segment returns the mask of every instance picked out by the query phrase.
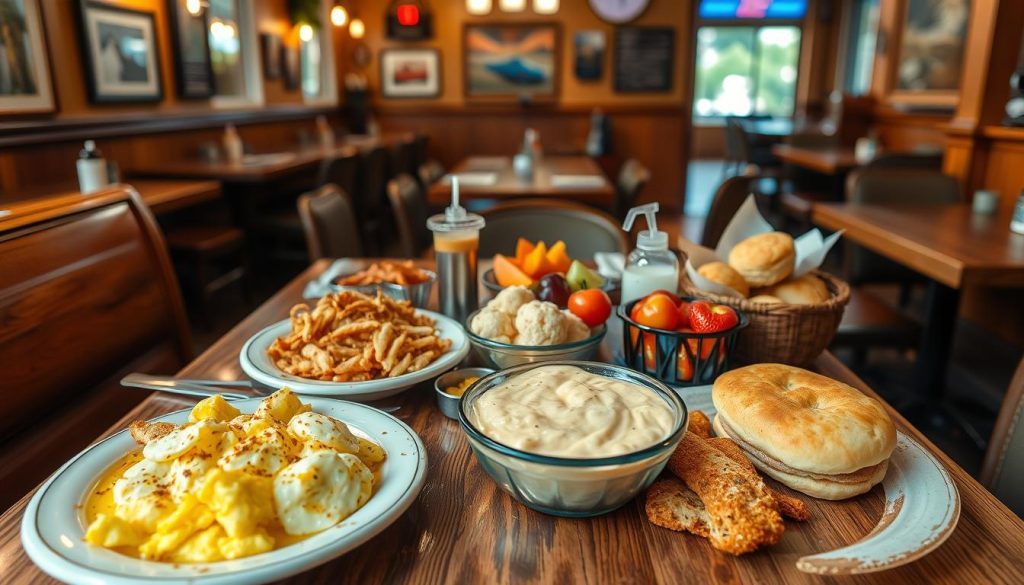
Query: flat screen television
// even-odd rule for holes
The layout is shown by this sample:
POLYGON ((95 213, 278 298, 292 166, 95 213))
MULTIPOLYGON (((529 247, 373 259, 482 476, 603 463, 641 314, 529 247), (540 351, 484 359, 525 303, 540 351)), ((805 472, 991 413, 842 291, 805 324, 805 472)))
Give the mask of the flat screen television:
POLYGON ((761 19, 794 20, 802 19, 806 15, 807 5, 807 0, 701 0, 699 11, 699 17, 705 19, 729 20, 734 19, 761 19))

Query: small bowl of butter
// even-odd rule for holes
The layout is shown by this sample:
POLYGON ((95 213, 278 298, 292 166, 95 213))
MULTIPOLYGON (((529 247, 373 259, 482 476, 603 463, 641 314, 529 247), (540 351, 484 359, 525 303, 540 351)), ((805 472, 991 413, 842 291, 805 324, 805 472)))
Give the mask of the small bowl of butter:
POLYGON ((689 416, 685 404, 671 388, 651 377, 628 368, 596 362, 567 361, 526 364, 494 372, 471 385, 458 403, 460 424, 481 467, 516 500, 537 511, 562 517, 589 517, 611 512, 634 498, 657 478, 685 432, 689 416))
POLYGON ((435 381, 435 391, 439 409, 448 417, 455 420, 459 420, 458 406, 462 396, 470 386, 481 378, 493 373, 494 369, 479 367, 454 370, 440 376, 435 381))

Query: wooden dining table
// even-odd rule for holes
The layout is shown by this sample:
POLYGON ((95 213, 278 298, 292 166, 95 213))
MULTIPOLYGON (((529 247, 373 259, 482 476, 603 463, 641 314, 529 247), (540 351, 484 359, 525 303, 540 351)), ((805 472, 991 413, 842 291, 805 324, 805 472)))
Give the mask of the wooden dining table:
MULTIPOLYGON (((383 532, 347 554, 292 578, 295 583, 660 583, 815 583, 823 578, 797 571, 795 563, 802 556, 851 544, 869 533, 885 510, 880 486, 862 496, 838 503, 807 499, 813 516, 805 523, 789 522, 780 544, 737 558, 713 550, 705 539, 655 526, 646 520, 642 497, 607 515, 588 519, 555 518, 524 507, 499 488, 478 465, 458 423, 445 417, 438 409, 430 382, 376 404, 382 407, 397 407, 396 416, 417 431, 427 448, 428 468, 425 486, 409 510, 383 532)), ((947 468, 961 496, 959 524, 946 542, 921 559, 887 571, 842 577, 842 583, 1024 583, 1024 523, 886 404, 899 429, 917 440, 947 468)), ((227 380, 242 379, 237 353, 245 341, 268 324, 286 318, 292 305, 301 301, 304 287, 331 264, 322 259, 301 274, 181 371, 178 376, 227 380)), ((30 493, 0 517, 0 582, 9 585, 54 582, 28 559, 19 540, 20 524, 30 493)), ((194 400, 155 392, 107 433, 123 429, 129 422, 192 407, 194 400)), ((812 364, 815 371, 850 384, 876 399, 877 395, 831 355, 825 352, 812 364)), ((605 344, 601 358, 611 359, 605 344)))
POLYGON ((789 164, 827 175, 834 176, 842 175, 861 165, 855 157, 853 148, 837 146, 808 147, 786 144, 777 144, 772 146, 772 154, 783 162, 789 164))
MULTIPOLYGON (((163 214, 217 199, 221 194, 221 185, 215 181, 201 180, 134 179, 124 181, 137 190, 141 198, 155 214, 163 214)), ((36 212, 62 206, 83 196, 76 182, 66 181, 18 191, 9 197, 0 194, 0 216, 18 213, 36 212)))
POLYGON ((831 203, 814 204, 811 221, 829 230, 846 230, 843 237, 910 268, 929 278, 925 307, 926 316, 917 361, 915 382, 921 395, 940 401, 944 395, 944 386, 958 312, 960 291, 967 286, 978 285, 994 287, 1024 288, 1024 236, 1008 230, 1013 208, 1004 205, 993 215, 975 215, 969 205, 907 205, 895 202, 882 204, 831 203))
MULTIPOLYGON (((616 196, 615 188, 606 178, 598 164, 591 157, 579 156, 545 155, 536 164, 532 179, 521 179, 514 173, 511 156, 473 156, 462 161, 452 168, 449 175, 468 175, 460 180, 460 196, 462 200, 485 199, 506 199, 548 197, 585 203, 608 210, 614 207, 616 196), (578 177, 585 182, 573 184, 573 179, 578 177)), ((446 178, 431 185, 427 198, 432 205, 447 205, 451 198, 451 182, 446 178)))

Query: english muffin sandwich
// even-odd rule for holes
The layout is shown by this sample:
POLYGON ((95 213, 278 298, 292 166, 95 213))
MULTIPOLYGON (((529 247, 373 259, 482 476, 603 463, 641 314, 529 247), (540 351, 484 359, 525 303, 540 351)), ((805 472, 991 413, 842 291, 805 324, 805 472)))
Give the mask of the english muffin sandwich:
POLYGON ((770 232, 752 236, 736 244, 729 253, 728 264, 740 274, 752 288, 772 285, 788 278, 793 271, 795 260, 795 248, 793 238, 784 232, 770 232))
POLYGON ((890 457, 896 445, 896 428, 880 403, 846 384, 799 368, 780 364, 757 364, 734 370, 721 375, 714 383, 712 394, 717 413, 713 423, 717 435, 732 438, 748 453, 752 461, 761 471, 793 489, 814 497, 830 500, 840 500, 867 492, 884 478, 890 457))

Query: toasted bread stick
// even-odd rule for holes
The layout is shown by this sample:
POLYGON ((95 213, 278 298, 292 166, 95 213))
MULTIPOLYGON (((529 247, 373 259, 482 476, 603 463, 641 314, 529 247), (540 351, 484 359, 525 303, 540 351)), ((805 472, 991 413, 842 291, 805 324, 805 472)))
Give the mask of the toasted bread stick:
POLYGON ((699 410, 690 411, 687 430, 702 438, 706 439, 711 438, 711 434, 712 426, 711 422, 705 413, 699 410))
POLYGON ((647 491, 645 509, 649 521, 656 525, 678 531, 685 531, 706 538, 710 535, 708 516, 704 505, 700 498, 681 481, 673 477, 666 477, 656 481, 647 491))
MULTIPOLYGON (((761 477, 753 463, 748 459, 742 447, 727 437, 715 437, 707 440, 711 445, 740 465, 748 478, 761 477)), ((795 520, 804 521, 810 518, 810 511, 802 500, 784 493, 765 483, 767 489, 778 505, 779 511, 784 515, 795 520)))

